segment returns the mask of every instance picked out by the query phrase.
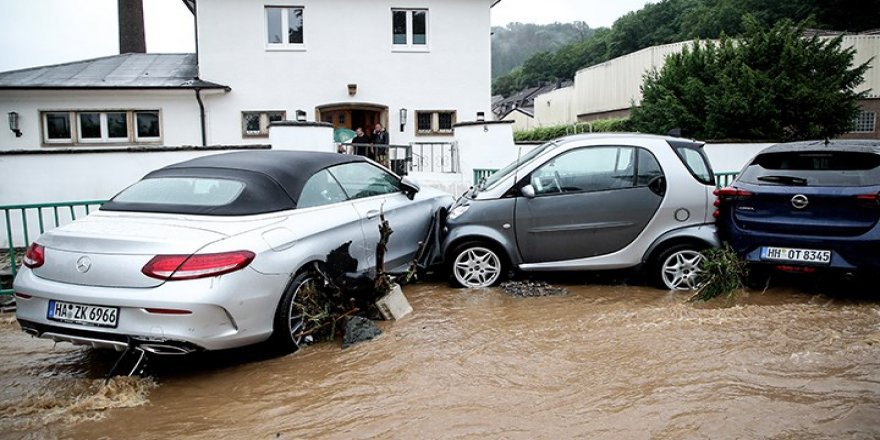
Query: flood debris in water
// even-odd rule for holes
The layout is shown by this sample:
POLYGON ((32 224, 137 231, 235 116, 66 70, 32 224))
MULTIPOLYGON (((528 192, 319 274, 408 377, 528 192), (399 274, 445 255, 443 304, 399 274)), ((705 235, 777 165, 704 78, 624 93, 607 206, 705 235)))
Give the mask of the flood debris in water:
POLYGON ((533 297, 552 296, 565 295, 569 293, 566 289, 553 286, 543 281, 510 281, 501 284, 501 288, 508 294, 517 297, 533 297))
POLYGON ((346 348, 359 342, 370 340, 378 336, 382 333, 376 324, 372 320, 359 316, 354 316, 347 319, 345 327, 342 348, 346 348))
MULTIPOLYGON (((392 276, 384 271, 384 260, 388 239, 393 232, 384 216, 384 213, 380 213, 380 238, 376 248, 376 271, 372 275, 368 272, 357 272, 357 261, 350 253, 351 241, 344 243, 327 255, 326 264, 315 263, 311 270, 319 282, 311 289, 302 293, 303 312, 312 330, 307 331, 312 341, 334 340, 341 330, 343 337, 343 348, 364 340, 369 340, 381 333, 371 319, 389 319, 387 313, 382 313, 387 307, 387 295, 393 291, 399 289, 392 276), (338 325, 341 321, 346 324, 340 329, 338 325)), ((401 312, 390 316, 396 319, 413 310, 401 291, 396 300, 401 312)))

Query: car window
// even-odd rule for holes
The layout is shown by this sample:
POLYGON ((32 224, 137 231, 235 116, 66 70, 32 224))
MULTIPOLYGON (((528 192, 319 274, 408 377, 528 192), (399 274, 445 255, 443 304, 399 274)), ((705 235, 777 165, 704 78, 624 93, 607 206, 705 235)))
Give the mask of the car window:
POLYGON ((638 149, 637 186, 648 186, 654 178, 663 175, 663 172, 658 162, 650 151, 643 149, 638 149))
POLYGON ((523 155, 513 162, 489 176, 482 184, 482 188, 486 189, 490 188, 507 176, 523 165, 529 163, 539 155, 550 149, 554 148, 559 145, 554 141, 550 141, 535 148, 523 155))
POLYGON ((738 180, 748 183, 762 185, 832 186, 862 186, 877 185, 880 180, 880 155, 860 152, 828 151, 800 151, 796 152, 783 152, 759 154, 746 168, 738 180))
POLYGON ((693 177, 702 183, 709 185, 714 185, 714 175, 708 160, 702 148, 702 144, 685 141, 667 141, 684 164, 693 177))
POLYGON ((329 168, 329 172, 340 184, 350 199, 355 199, 398 192, 401 190, 398 178, 392 174, 376 166, 366 162, 357 162, 344 164, 329 168))
POLYGON ((313 175, 304 185, 297 202, 297 208, 305 208, 319 206, 345 201, 347 198, 345 193, 342 188, 333 176, 326 170, 321 170, 313 175))
POLYGON ((532 173, 530 181, 535 190, 536 195, 544 195, 588 191, 599 191, 632 187, 634 183, 634 173, 633 158, 635 149, 631 147, 622 147, 604 146, 576 149, 559 155, 537 169, 532 173))
POLYGON ((185 177, 160 177, 141 180, 124 190, 113 198, 113 202, 124 203, 206 206, 221 206, 229 204, 239 196, 245 187, 244 183, 236 180, 209 178, 185 177))

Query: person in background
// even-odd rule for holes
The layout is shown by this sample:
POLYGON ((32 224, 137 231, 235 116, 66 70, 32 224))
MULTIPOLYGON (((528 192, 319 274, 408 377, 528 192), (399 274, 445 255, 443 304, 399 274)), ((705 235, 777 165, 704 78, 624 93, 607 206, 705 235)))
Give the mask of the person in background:
POLYGON ((370 143, 370 138, 366 135, 361 127, 357 127, 355 131, 356 136, 352 140, 354 154, 365 156, 369 156, 369 150, 372 148, 366 145, 370 143))
MULTIPOLYGON (((389 145, 389 137, 387 132, 384 128, 380 122, 375 125, 375 129, 372 136, 372 143, 376 145, 389 145)), ((381 163, 385 163, 385 157, 387 153, 387 148, 381 147, 376 147, 375 150, 373 159, 378 161, 381 163)))

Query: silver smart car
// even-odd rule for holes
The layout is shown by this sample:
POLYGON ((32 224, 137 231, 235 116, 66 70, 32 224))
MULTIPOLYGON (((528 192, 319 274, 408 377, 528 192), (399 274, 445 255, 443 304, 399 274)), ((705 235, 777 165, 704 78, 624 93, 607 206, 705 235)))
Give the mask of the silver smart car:
POLYGON ((386 261, 388 271, 406 270, 428 232, 434 213, 452 203, 452 197, 439 191, 423 189, 360 156, 292 151, 232 152, 199 158, 156 170, 123 191, 90 216, 41 235, 29 248, 14 283, 18 320, 23 330, 39 337, 120 350, 132 347, 159 354, 175 354, 235 347, 272 339, 281 349, 296 350, 309 323, 304 321, 299 292, 315 281, 305 268, 324 261, 329 252, 346 243, 361 272, 374 268, 380 211, 394 229, 387 246, 386 261))
POLYGON ((712 219, 714 180, 713 172, 699 142, 678 138, 636 134, 589 134, 560 138, 537 147, 475 186, 458 200, 448 214, 445 235, 440 252, 456 284, 466 287, 484 287, 496 284, 513 269, 524 271, 575 271, 647 267, 653 280, 660 286, 669 289, 693 289, 699 285, 703 249, 720 245, 712 219))

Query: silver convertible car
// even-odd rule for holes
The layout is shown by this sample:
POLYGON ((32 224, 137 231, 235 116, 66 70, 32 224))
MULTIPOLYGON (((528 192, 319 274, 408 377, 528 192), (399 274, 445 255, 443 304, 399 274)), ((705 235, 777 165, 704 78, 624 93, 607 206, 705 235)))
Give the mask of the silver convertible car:
POLYGON ((406 270, 428 232, 434 213, 452 204, 451 196, 431 189, 420 190, 415 184, 362 157, 351 155, 286 151, 234 152, 198 158, 158 169, 126 189, 88 217, 43 234, 29 247, 14 284, 18 320, 23 330, 38 337, 119 350, 135 347, 160 355, 231 348, 271 339, 281 348, 294 351, 302 341, 303 316, 297 302, 297 293, 312 280, 304 268, 325 259, 329 252, 346 243, 361 272, 374 268, 380 211, 394 230, 387 247, 385 264, 388 271, 406 270))
POLYGON ((467 287, 484 287, 498 283, 512 268, 524 271, 567 271, 616 269, 636 267, 648 268, 650 277, 660 286, 669 289, 692 289, 700 286, 702 250, 720 245, 713 222, 714 176, 700 142, 678 138, 633 134, 594 134, 564 137, 537 147, 474 187, 457 201, 449 213, 441 252, 457 284, 467 287))

